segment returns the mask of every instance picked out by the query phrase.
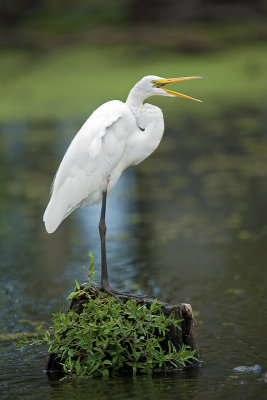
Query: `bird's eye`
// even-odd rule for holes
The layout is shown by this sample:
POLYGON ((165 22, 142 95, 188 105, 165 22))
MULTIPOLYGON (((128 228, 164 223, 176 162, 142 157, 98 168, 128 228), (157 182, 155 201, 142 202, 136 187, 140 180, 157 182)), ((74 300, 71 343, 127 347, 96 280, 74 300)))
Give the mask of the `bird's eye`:
POLYGON ((165 84, 163 83, 157 83, 157 81, 152 81, 154 89, 155 88, 159 88, 163 86, 165 86, 165 84))

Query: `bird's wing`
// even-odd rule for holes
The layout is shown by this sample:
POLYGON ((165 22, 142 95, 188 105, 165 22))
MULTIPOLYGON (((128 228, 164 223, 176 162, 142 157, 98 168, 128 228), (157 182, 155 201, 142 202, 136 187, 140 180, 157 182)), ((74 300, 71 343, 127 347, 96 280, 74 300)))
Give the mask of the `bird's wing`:
POLYGON ((44 220, 48 233, 54 232, 64 218, 65 218, 76 208, 82 204, 90 205, 100 200, 102 196, 102 192, 106 189, 107 180, 113 168, 115 168, 122 156, 127 140, 127 120, 132 118, 127 105, 119 101, 111 101, 99 107, 88 119, 74 138, 69 147, 58 169, 53 185, 51 198, 44 215, 44 220))

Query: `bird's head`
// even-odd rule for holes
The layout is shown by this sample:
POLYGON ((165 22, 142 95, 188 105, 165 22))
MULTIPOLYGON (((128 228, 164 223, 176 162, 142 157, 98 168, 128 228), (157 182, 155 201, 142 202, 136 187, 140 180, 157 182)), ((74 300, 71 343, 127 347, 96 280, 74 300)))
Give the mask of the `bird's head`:
POLYGON ((146 96, 146 98, 155 95, 174 97, 179 97, 195 101, 200 102, 202 101, 181 93, 170 90, 164 87, 168 84, 177 82, 181 82, 187 80, 200 79, 200 76, 195 76, 175 78, 171 78, 167 79, 156 76, 146 76, 139 81, 136 85, 140 91, 142 90, 146 96))

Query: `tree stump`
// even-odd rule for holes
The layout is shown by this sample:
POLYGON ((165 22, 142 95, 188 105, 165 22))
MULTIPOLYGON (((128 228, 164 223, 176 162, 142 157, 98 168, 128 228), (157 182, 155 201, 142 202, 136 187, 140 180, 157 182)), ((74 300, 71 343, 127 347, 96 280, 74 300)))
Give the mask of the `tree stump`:
MULTIPOLYGON (((167 318, 170 314, 174 314, 174 320, 183 320, 180 324, 180 329, 177 328, 171 323, 169 331, 166 335, 166 351, 168 341, 170 341, 175 347, 178 352, 183 344, 190 346, 191 350, 195 350, 195 358, 198 360, 192 359, 190 365, 195 366, 200 366, 198 340, 197 329, 197 323, 193 315, 192 309, 191 305, 186 303, 170 304, 158 301, 156 302, 162 306, 162 311, 167 318)), ((64 371, 56 354, 50 354, 47 366, 47 372, 50 374, 60 374, 64 371)), ((132 299, 138 304, 142 305, 145 304, 149 306, 155 299, 149 298, 146 296, 143 297, 132 294, 123 294, 119 296, 121 301, 132 299)), ((69 309, 79 314, 83 312, 83 304, 89 299, 82 297, 77 299, 73 299, 70 305, 69 309)), ((102 293, 98 288, 93 288, 98 295, 107 295, 106 293, 102 293)), ((164 340, 162 347, 164 348, 164 340)))

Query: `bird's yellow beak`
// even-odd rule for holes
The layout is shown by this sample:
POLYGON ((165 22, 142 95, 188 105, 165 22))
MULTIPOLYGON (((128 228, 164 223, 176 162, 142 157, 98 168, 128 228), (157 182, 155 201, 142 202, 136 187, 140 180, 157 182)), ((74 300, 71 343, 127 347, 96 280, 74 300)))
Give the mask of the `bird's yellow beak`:
POLYGON ((192 76, 190 77, 183 77, 177 78, 163 79, 155 80, 154 83, 154 87, 161 88, 167 92, 169 94, 178 97, 180 97, 188 99, 199 102, 203 102, 201 100, 193 98, 184 94, 166 89, 161 87, 166 86, 166 84, 184 81, 187 80, 199 79, 203 77, 197 76, 192 76))

